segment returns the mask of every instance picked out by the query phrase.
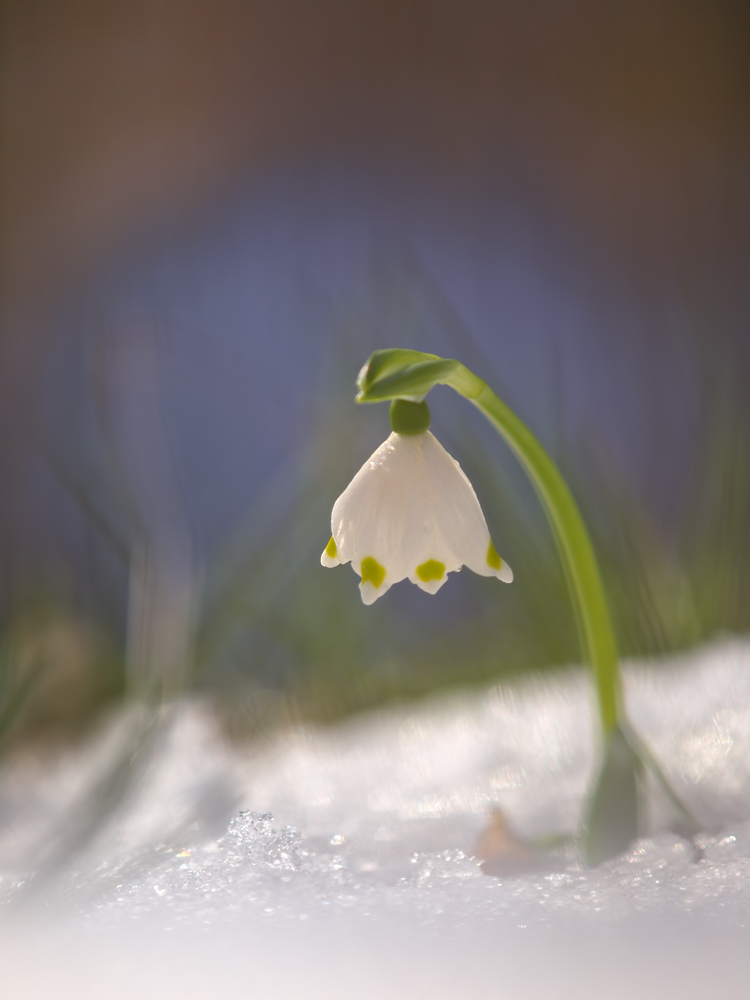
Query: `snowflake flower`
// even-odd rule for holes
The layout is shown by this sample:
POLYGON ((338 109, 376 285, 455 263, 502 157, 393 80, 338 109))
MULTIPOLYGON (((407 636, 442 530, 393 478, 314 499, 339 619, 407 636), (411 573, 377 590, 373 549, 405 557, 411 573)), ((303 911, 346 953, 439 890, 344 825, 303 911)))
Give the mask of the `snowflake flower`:
MULTIPOLYGON (((459 465, 426 428, 417 432, 393 433, 366 462, 334 505, 332 516, 332 536, 320 559, 323 566, 330 567, 349 562, 361 578, 360 589, 363 602, 370 605, 394 584, 407 578, 427 593, 434 594, 446 583, 448 573, 459 571, 464 565, 482 576, 494 576, 509 584, 513 578, 512 570, 495 549, 474 489, 459 465)), ((401 405, 423 407, 430 419, 425 403, 401 405)))

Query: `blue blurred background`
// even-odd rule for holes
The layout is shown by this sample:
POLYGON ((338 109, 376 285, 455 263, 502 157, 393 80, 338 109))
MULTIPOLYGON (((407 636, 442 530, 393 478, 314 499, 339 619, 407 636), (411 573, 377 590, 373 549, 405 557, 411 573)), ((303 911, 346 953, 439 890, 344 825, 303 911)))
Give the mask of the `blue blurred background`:
POLYGON ((79 0, 8 0, 3 64, 6 130, 0 395, 2 738, 78 733, 113 697, 172 697, 191 687, 210 692, 235 736, 300 715, 328 720, 391 699, 577 661, 575 628, 551 538, 529 488, 480 417, 443 389, 431 398, 434 431, 472 478, 500 550, 517 572, 511 589, 463 573, 433 599, 402 583, 371 609, 361 606, 353 572, 319 567, 335 497, 389 430, 385 407, 354 407, 354 376, 372 349, 403 345, 458 358, 485 377, 531 426, 567 474, 594 534, 623 653, 646 656, 750 626, 750 464, 747 381, 750 374, 750 13, 739 2, 506 2, 142 0, 125 5, 79 0))

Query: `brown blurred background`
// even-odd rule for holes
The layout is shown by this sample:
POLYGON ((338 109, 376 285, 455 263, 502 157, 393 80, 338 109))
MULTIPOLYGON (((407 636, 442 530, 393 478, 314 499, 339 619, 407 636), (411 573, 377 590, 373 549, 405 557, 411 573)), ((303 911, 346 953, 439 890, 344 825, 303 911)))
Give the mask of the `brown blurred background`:
POLYGON ((556 211, 574 213, 649 268, 699 269, 720 259, 737 280, 745 280, 748 200, 747 184, 750 78, 748 5, 740 2, 543 2, 338 2, 137 0, 127 4, 61 0, 5 2, 3 93, 5 110, 3 244, 3 297, 10 325, 5 335, 6 371, 31 349, 18 341, 36 338, 45 317, 103 261, 168 220, 181 219, 241 177, 320 148, 356 148, 364 157, 412 157, 457 186, 480 184, 508 158, 546 192, 556 211))

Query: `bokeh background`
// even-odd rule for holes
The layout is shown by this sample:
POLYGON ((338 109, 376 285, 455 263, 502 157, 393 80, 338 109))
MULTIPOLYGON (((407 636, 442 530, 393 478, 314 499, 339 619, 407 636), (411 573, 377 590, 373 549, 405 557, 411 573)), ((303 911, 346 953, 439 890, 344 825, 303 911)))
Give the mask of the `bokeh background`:
POLYGON ((475 483, 499 549, 517 573, 511 588, 463 573, 432 599, 404 583, 371 608, 362 607, 351 568, 324 571, 319 564, 334 499, 389 430, 386 407, 354 407, 354 376, 372 349, 403 345, 458 358, 485 377, 531 426, 565 471, 593 533, 624 655, 654 655, 750 627, 750 8, 738 0, 567 0, 430 0, 132 0, 5 0, 2 69, 4 108, 0 491, 0 746, 78 735, 103 708, 124 697, 159 700, 195 689, 213 698, 227 733, 238 740, 290 719, 332 720, 367 706, 579 660, 575 628, 554 546, 536 501, 503 446, 467 405, 439 388, 431 398, 434 431, 475 483))

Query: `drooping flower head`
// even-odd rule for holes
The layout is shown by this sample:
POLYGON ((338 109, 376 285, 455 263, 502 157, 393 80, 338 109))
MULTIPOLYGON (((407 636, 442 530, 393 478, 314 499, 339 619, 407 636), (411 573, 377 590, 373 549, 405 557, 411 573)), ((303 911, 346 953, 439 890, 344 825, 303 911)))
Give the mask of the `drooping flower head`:
POLYGON ((514 573, 497 553, 473 488, 461 468, 429 431, 430 417, 427 403, 396 399, 391 406, 392 435, 369 458, 334 505, 332 516, 332 536, 320 560, 326 568, 349 562, 361 578, 360 589, 363 602, 370 605, 396 583, 407 578, 426 592, 434 595, 446 581, 448 573, 459 571, 464 565, 480 575, 492 576, 509 583, 514 573))

